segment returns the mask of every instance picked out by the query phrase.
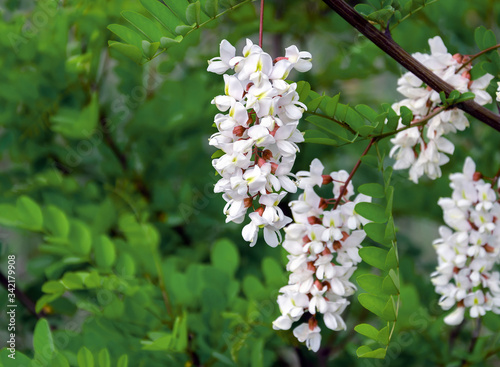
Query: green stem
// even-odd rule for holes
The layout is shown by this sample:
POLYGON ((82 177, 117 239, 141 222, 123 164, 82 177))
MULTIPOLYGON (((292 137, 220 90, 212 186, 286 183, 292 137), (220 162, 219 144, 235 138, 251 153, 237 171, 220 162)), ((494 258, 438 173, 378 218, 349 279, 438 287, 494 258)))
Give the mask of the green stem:
POLYGON ((402 22, 404 21, 427 6, 439 1, 440 0, 434 0, 426 3, 409 12, 408 14, 399 20, 391 27, 390 28, 391 31, 396 27, 402 22))
POLYGON ((499 44, 492 46, 474 55, 458 69, 457 70, 455 73, 457 73, 467 65, 471 63, 472 61, 486 53, 496 49, 500 48, 500 44, 499 44))
POLYGON ((440 107, 436 109, 430 114, 422 118, 423 119, 416 120, 409 125, 403 128, 389 132, 379 135, 373 137, 371 137, 376 139, 377 141, 382 139, 386 137, 394 135, 402 131, 404 131, 411 128, 419 126, 424 126, 431 119, 448 108, 449 108, 451 107, 449 105, 447 108, 441 107, 440 107))

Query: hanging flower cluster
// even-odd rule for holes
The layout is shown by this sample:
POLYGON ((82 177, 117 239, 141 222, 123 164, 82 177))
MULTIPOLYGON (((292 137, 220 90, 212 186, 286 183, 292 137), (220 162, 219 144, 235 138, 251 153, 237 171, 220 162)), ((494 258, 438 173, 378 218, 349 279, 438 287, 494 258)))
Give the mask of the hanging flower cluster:
POLYGON ((360 194, 352 201, 350 199, 354 193, 352 181, 344 188, 349 174, 345 171, 332 172, 328 175, 323 175, 323 166, 319 159, 314 159, 310 166, 310 171, 302 171, 297 173, 299 187, 304 190, 297 200, 290 203, 294 222, 285 228, 285 239, 282 246, 289 252, 287 270, 291 272, 288 285, 281 288, 277 299, 282 315, 273 322, 273 329, 289 330, 293 323, 302 319, 305 313, 310 313, 309 321, 301 324, 292 331, 300 342, 305 342, 309 349, 316 351, 320 348, 321 336, 316 315, 321 312, 326 327, 332 330, 345 330, 346 326, 341 316, 349 302, 346 298, 354 293, 356 288, 349 280, 361 260, 358 251, 366 235, 362 228, 368 221, 355 213, 354 208, 358 202, 371 201, 370 197, 360 194), (325 200, 314 191, 315 186, 320 186, 333 183, 333 198, 325 200), (338 201, 339 205, 334 204, 338 201))
MULTIPOLYGON (((409 173, 410 179, 416 183, 423 174, 434 180, 441 176, 441 166, 448 162, 449 158, 446 154, 451 155, 454 151, 454 145, 443 135, 463 130, 470 125, 464 112, 456 107, 438 114, 429 121, 426 126, 416 126, 400 132, 390 141, 395 145, 390 152, 390 156, 397 159, 393 169, 405 169, 410 168, 409 173)), ((487 74, 475 80, 471 80, 471 69, 470 58, 459 54, 451 55, 447 50, 441 38, 437 36, 429 40, 431 55, 416 53, 412 56, 461 93, 470 92, 475 93, 475 102, 482 105, 492 102, 492 98, 485 90, 493 79, 493 75, 487 74)), ((398 81, 398 91, 407 98, 391 106, 399 115, 401 106, 409 108, 413 113, 414 121, 422 118, 433 112, 441 103, 439 94, 424 83, 411 72, 407 72, 398 81)), ((405 126, 400 122, 398 128, 402 128, 405 126)))
POLYGON ((433 242, 438 255, 438 268, 432 275, 432 281, 435 286, 437 293, 441 295, 439 303, 444 310, 448 310, 455 306, 455 310, 444 319, 445 323, 452 325, 458 325, 463 321, 466 310, 472 318, 482 317, 488 310, 500 315, 500 273, 494 270, 494 265, 500 262, 500 227, 497 221, 500 216, 500 208, 498 192, 493 189, 492 185, 498 187, 498 182, 487 182, 480 173, 475 171, 476 167, 472 159, 468 157, 465 162, 463 172, 450 175, 451 185, 453 192, 451 198, 441 198, 438 203, 443 209, 445 222, 449 227, 444 226, 440 227, 440 238, 433 242))
POLYGON ((299 149, 297 144, 305 139, 297 128, 298 123, 306 107, 300 102, 295 83, 289 83, 285 80, 292 69, 304 72, 312 68, 310 52, 299 52, 296 46, 287 47, 285 56, 273 60, 271 56, 247 39, 242 56, 235 56, 235 49, 228 41, 223 40, 220 45, 220 56, 209 61, 208 71, 223 75, 225 83, 225 94, 215 97, 212 102, 222 113, 217 114, 214 119, 218 132, 211 136, 210 145, 215 146, 224 153, 220 158, 213 159, 212 164, 221 177, 215 187, 215 192, 222 193, 226 204, 224 211, 227 217, 226 222, 242 223, 249 209, 250 223, 245 226, 242 232, 243 238, 253 246, 257 240, 259 229, 263 228, 266 243, 275 248, 281 241, 280 230, 291 221, 278 206, 287 192, 296 192, 297 188, 291 177, 296 153, 299 149), (232 75, 224 74, 230 69, 235 71, 232 75))

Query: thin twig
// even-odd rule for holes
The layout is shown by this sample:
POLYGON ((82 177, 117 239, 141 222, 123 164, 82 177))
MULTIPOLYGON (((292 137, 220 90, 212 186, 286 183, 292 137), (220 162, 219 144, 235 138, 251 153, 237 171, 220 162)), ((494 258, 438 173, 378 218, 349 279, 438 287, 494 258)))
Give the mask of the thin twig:
MULTIPOLYGON (((35 304, 25 293, 21 291, 17 285, 16 286, 14 290, 14 293, 16 297, 26 308, 26 309, 38 319, 39 319, 45 316, 43 312, 39 313, 36 312, 35 304)), ((9 284, 8 280, 5 275, 1 272, 0 273, 0 282, 5 289, 8 290, 9 288, 9 284)))
POLYGON ((334 205, 333 210, 335 210, 338 206, 342 197, 345 195, 347 188, 348 185, 354 175, 359 167, 360 166, 362 157, 366 155, 370 149, 377 139, 378 138, 372 138, 364 151, 357 162, 347 179, 341 189, 339 196, 336 201, 334 205))
POLYGON ((376 140, 380 140, 386 137, 394 135, 400 132, 414 127, 421 126, 425 125, 428 121, 434 117, 448 108, 450 108, 450 106, 446 107, 440 107, 436 108, 433 112, 427 115, 420 119, 413 121, 410 125, 406 126, 403 128, 382 134, 375 136, 376 140))
POLYGON ((471 57, 467 62, 463 63, 463 65, 455 72, 457 73, 467 65, 471 63, 474 60, 484 54, 493 50, 500 48, 500 44, 499 44, 492 46, 472 56, 471 57))
MULTIPOLYGON (((395 42, 378 30, 343 0, 323 0, 329 7, 335 11, 345 20, 375 44, 383 51, 433 89, 438 93, 442 91, 448 96, 455 88, 444 81, 410 55, 395 42)), ((467 100, 457 105, 457 107, 468 113, 477 119, 500 132, 500 116, 495 114, 472 100, 467 100)))
POLYGON ((263 29, 264 11, 264 0, 261 0, 260 9, 260 16, 259 35, 259 45, 262 49, 263 37, 263 29))

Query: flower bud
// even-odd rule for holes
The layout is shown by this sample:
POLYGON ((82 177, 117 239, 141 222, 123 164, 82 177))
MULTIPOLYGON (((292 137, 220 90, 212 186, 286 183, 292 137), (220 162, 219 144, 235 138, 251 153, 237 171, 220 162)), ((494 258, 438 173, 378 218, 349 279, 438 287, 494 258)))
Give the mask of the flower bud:
POLYGON ((309 329, 312 331, 313 330, 317 327, 318 323, 315 317, 314 316, 310 318, 308 322, 309 329))
POLYGON ((314 224, 320 224, 323 222, 320 219, 314 216, 311 216, 307 218, 309 223, 309 224, 313 225, 314 224))
POLYGON ((318 290, 322 290, 323 289, 323 285, 317 278, 314 283, 314 284, 318 290))
POLYGON ((249 197, 248 197, 244 199, 244 204, 245 208, 248 208, 252 206, 253 202, 253 198, 249 197))
POLYGON ((271 159, 273 156, 272 152, 269 150, 267 149, 262 152, 262 158, 263 158, 267 161, 271 159))
POLYGON ((273 162, 271 162, 271 173, 274 174, 275 174, 278 167, 278 164, 273 162))
POLYGON ((246 129, 242 126, 240 125, 233 127, 233 134, 236 136, 241 137, 244 133, 246 129))
POLYGON ((453 59, 455 59, 458 63, 462 63, 463 57, 463 55, 459 53, 457 53, 453 55, 453 59))
POLYGON ((322 175, 323 180, 322 184, 325 185, 331 183, 333 179, 332 178, 330 175, 322 175))

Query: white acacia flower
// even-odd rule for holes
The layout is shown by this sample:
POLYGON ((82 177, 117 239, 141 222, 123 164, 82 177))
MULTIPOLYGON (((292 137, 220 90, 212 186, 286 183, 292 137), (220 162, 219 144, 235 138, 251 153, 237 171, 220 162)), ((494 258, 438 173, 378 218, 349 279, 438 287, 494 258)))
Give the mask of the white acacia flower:
POLYGON ((288 83, 285 79, 292 68, 305 71, 310 69, 310 53, 300 51, 294 46, 286 50, 287 56, 274 61, 262 48, 247 39, 241 56, 236 56, 236 50, 228 41, 223 40, 220 45, 220 56, 209 60, 208 71, 224 75, 224 93, 214 98, 212 102, 220 112, 215 116, 214 121, 218 131, 210 137, 209 144, 221 150, 224 154, 212 160, 212 164, 221 177, 213 191, 222 193, 226 204, 224 211, 226 222, 242 223, 245 219, 249 207, 261 206, 248 216, 251 221, 242 229, 242 236, 253 247, 262 228, 265 242, 274 248, 281 242, 281 229, 291 221, 277 205, 287 192, 296 192, 297 188, 292 171, 296 153, 300 150, 296 144, 305 140, 297 127, 305 107, 299 100, 296 83, 288 83), (235 72, 226 73, 230 69, 235 72))

